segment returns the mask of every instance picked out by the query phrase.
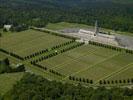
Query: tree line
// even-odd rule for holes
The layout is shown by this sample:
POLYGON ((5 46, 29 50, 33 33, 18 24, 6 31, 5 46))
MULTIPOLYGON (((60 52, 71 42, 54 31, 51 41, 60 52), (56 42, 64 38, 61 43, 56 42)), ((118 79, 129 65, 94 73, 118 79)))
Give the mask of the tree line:
POLYGON ((41 50, 37 52, 31 54, 25 57, 24 56, 24 60, 27 60, 37 56, 44 53, 48 52, 48 49, 43 49, 45 50, 41 50))
POLYGON ((40 51, 33 53, 32 54, 25 57, 24 56, 24 60, 27 60, 42 54, 45 53, 50 52, 48 51, 54 50, 59 48, 70 44, 74 42, 75 42, 75 40, 71 40, 71 41, 66 42, 52 47, 49 49, 40 50, 40 51))
POLYGON ((64 76, 64 75, 52 69, 49 69, 45 66, 40 65, 36 63, 30 63, 33 65, 42 69, 46 71, 48 71, 53 74, 56 75, 60 76, 64 76))
POLYGON ((16 58, 20 60, 24 60, 24 58, 19 56, 19 55, 16 54, 12 52, 10 52, 1 48, 0 47, 0 51, 7 54, 16 58))
POLYGON ((91 41, 89 41, 89 44, 98 46, 110 49, 121 52, 121 51, 125 51, 126 53, 133 54, 133 50, 126 49, 118 47, 105 44, 97 42, 91 41))
POLYGON ((100 80, 99 83, 100 85, 113 84, 133 84, 133 78, 129 79, 125 79, 121 80, 122 79, 118 80, 100 80))
MULTIPOLYGON (((24 23, 30 26, 44 27, 45 26, 49 23, 66 22, 75 23, 79 23, 83 24, 92 25, 94 24, 95 20, 99 20, 100 24, 101 27, 108 28, 115 30, 133 32, 133 8, 132 4, 112 3, 111 0, 105 1, 104 2, 97 0, 90 2, 93 0, 83 0, 85 1, 89 1, 84 3, 78 3, 80 4, 76 5, 78 1, 71 3, 67 4, 69 5, 62 6, 62 4, 58 5, 57 4, 55 1, 50 1, 53 3, 48 3, 48 0, 46 4, 46 2, 46 0, 39 0, 38 2, 35 0, 29 1, 21 0, 17 1, 15 0, 11 1, 7 0, 2 0, 2 2, 0 4, 0 27, 3 27, 4 24, 14 24, 14 25, 18 24, 22 24, 24 23), (68 7, 73 4, 75 4, 74 6, 68 7), (44 2, 45 2, 45 3, 41 3, 44 2)), ((72 1, 74 0, 70 0, 72 1)))
POLYGON ((80 77, 69 76, 69 80, 80 82, 93 84, 93 80, 91 79, 79 78, 80 77))
POLYGON ((66 42, 55 46, 50 49, 53 50, 54 50, 61 47, 71 44, 71 43, 75 42, 75 40, 71 40, 71 41, 66 42))
POLYGON ((69 46, 63 49, 56 52, 51 53, 47 55, 41 57, 35 60, 30 62, 32 64, 33 63, 37 63, 41 61, 46 60, 57 55, 61 53, 63 53, 70 50, 78 47, 84 45, 84 43, 78 43, 76 44, 75 44, 69 47, 69 46))
POLYGON ((99 42, 89 41, 89 45, 90 44, 102 47, 114 50, 118 51, 122 51, 122 48, 109 45, 100 43, 99 42))
POLYGON ((126 100, 132 100, 133 94, 133 89, 125 88, 121 88, 115 87, 108 89, 104 87, 99 87, 94 89, 93 87, 85 87, 80 84, 76 85, 65 83, 63 83, 55 81, 50 81, 44 78, 43 77, 28 73, 25 73, 22 79, 14 85, 12 89, 6 94, 4 95, 3 100, 5 96, 6 97, 10 98, 10 100, 45 100, 43 99, 48 100, 125 100, 126 97, 126 100))
POLYGON ((66 35, 58 33, 59 32, 54 32, 46 29, 40 30, 42 29, 30 28, 32 29, 43 32, 53 35, 61 37, 70 39, 75 40, 77 38, 70 36, 66 35))

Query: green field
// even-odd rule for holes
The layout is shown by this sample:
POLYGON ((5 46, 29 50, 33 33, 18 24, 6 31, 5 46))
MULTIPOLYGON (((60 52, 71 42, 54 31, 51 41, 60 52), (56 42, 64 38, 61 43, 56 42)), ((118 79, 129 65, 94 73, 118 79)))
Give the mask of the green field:
POLYGON ((12 87, 15 83, 21 79, 24 73, 13 73, 9 74, 5 73, 7 74, 1 74, 0 77, 0 92, 2 95, 9 91, 11 88, 12 90, 12 87))
MULTIPOLYGON (((38 62, 37 64, 48 68, 48 70, 44 70, 36 66, 32 65, 31 65, 30 61, 37 60, 49 54, 55 53, 55 51, 59 52, 63 49, 70 47, 76 44, 80 44, 77 42, 73 42, 67 45, 64 45, 56 49, 52 50, 52 49, 45 53, 43 53, 32 58, 24 61, 22 61, 12 56, 6 54, 2 52, 0 52, 0 59, 7 58, 10 60, 11 64, 16 64, 21 63, 25 64, 26 70, 28 72, 34 73, 38 75, 41 75, 46 78, 50 80, 66 81, 68 82, 77 83, 74 81, 69 81, 69 76, 72 76, 80 78, 91 79, 95 82, 93 83, 96 84, 101 80, 115 80, 133 78, 133 56, 132 54, 128 54, 124 52, 121 52, 89 44, 80 46, 59 54, 53 57, 38 62), (58 76, 48 71, 51 69, 63 75, 64 76, 58 76)), ((71 39, 64 38, 59 36, 57 36, 43 32, 32 30, 28 30, 22 32, 14 33, 6 35, 0 38, 1 44, 1 48, 19 55, 20 56, 24 57, 47 48, 50 49, 51 47, 71 41, 71 39)), ((10 74, 7 74, 8 77, 10 77, 10 74)), ((10 82, 11 80, 15 80, 16 79, 12 79, 8 81, 10 82)), ((4 80, 4 73, 3 76, 1 75, 4 80)), ((7 84, 8 86, 6 87, 11 87, 11 86, 7 84)), ((3 83, 0 84, 2 86, 3 83)), ((3 89, 2 92, 4 92, 3 89)))
MULTIPOLYGON (((128 67, 128 65, 133 64, 133 55, 128 54, 107 49, 95 46, 89 45, 84 45, 84 46, 77 48, 65 53, 41 62, 39 64, 43 66, 46 66, 55 70, 65 75, 66 77, 63 79, 69 79, 67 78, 71 75, 72 76, 84 78, 92 79, 96 82, 98 82, 100 80, 101 80, 105 79, 109 77, 113 77, 114 74, 118 72, 121 74, 122 73, 118 71, 121 71, 128 67)), ((133 73, 129 73, 131 74, 126 75, 130 78, 133 76, 133 73)))
POLYGON ((21 32, 17 33, 14 33, 4 36, 1 38, 0 37, 1 44, 1 48, 19 55, 20 56, 24 57, 25 56, 29 55, 40 50, 41 50, 53 47, 54 46, 71 40, 64 38, 63 38, 56 36, 50 35, 46 33, 32 30, 28 30, 26 31, 21 32))
POLYGON ((58 23, 49 23, 45 28, 53 30, 60 30, 68 28, 92 28, 92 26, 84 25, 84 24, 70 23, 65 22, 62 22, 58 23))

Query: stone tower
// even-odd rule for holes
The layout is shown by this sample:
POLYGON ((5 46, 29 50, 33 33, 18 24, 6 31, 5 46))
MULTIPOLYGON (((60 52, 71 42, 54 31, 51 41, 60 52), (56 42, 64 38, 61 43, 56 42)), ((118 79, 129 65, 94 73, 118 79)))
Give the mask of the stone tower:
POLYGON ((99 33, 98 22, 96 19, 95 26, 95 36, 99 33))

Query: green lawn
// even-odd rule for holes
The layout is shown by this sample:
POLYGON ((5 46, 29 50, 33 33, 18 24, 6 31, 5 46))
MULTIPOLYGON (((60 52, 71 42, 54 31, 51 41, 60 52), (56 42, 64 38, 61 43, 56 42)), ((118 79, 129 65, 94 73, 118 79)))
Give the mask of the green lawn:
POLYGON ((84 24, 70 23, 65 22, 62 22, 58 23, 49 23, 45 28, 53 30, 60 30, 68 28, 92 28, 92 26, 84 25, 84 24))
POLYGON ((128 66, 123 70, 120 71, 116 73, 112 76, 108 77, 107 80, 118 80, 122 79, 120 80, 125 79, 129 79, 133 78, 133 62, 132 64, 128 66))
MULTIPOLYGON (((0 59, 2 59, 6 57, 9 58, 10 62, 15 64, 20 63, 24 63, 26 68, 26 71, 37 74, 37 75, 41 75, 46 78, 50 80, 56 80, 61 81, 62 79, 64 80, 68 80, 68 76, 72 76, 84 78, 93 79, 96 84, 99 80, 108 79, 118 79, 123 77, 126 78, 131 78, 133 75, 130 67, 132 67, 133 59, 133 55, 124 53, 125 52, 119 52, 109 49, 97 46, 91 45, 84 45, 82 46, 81 46, 63 53, 43 61, 39 62, 40 65, 48 67, 48 69, 52 69, 64 75, 65 75, 65 77, 61 77, 53 74, 48 71, 42 70, 43 69, 37 67, 30 64, 29 61, 21 61, 15 58, 0 52, 0 59)), ((21 32, 5 35, 1 38, 0 37, 1 44, 1 48, 5 49, 5 50, 14 52, 14 53, 24 57, 38 51, 48 48, 50 48, 56 45, 64 43, 70 41, 70 39, 67 39, 62 37, 56 36, 42 32, 37 31, 33 30, 29 30, 21 32)), ((50 27, 54 29, 64 28, 70 25, 71 28, 77 27, 81 25, 79 25, 66 23, 58 23, 57 27, 53 27, 56 25, 52 24, 48 27, 50 27)), ((29 60, 34 60, 46 55, 49 53, 56 52, 53 50, 45 54, 45 53, 29 60)), ((67 47, 68 45, 57 49, 58 50, 62 49, 67 47)), ((70 46, 74 44, 78 42, 74 42, 70 44, 69 45, 70 46)), ((83 25, 82 27, 88 27, 83 25)), ((4 77, 7 77, 11 74, 8 75, 4 77)))
MULTIPOLYGON (((118 70, 122 70, 126 68, 128 64, 133 63, 133 55, 124 54, 120 54, 118 55, 117 55, 113 57, 108 59, 108 58, 103 61, 99 63, 94 66, 91 67, 86 70, 79 73, 78 74, 79 77, 82 77, 91 79, 93 76, 93 80, 94 80, 96 81, 105 79, 105 78, 115 74, 116 73, 120 71, 118 70)), ((130 74, 129 75, 128 73, 129 77, 131 77, 130 74)))
MULTIPOLYGON (((109 77, 114 75, 116 73, 127 68, 127 65, 133 63, 133 55, 124 53, 123 52, 119 52, 104 48, 91 45, 86 45, 79 47, 69 51, 57 56, 51 58, 47 60, 45 60, 41 62, 38 63, 43 66, 47 66, 49 68, 56 70, 56 71, 61 73, 65 75, 66 76, 65 80, 66 78, 67 80, 69 75, 77 77, 92 79, 96 82, 98 82, 98 81, 109 77)), ((128 74, 127 76, 131 77, 132 74, 128 74)))
POLYGON ((4 36, 1 39, 0 37, 1 44, 1 48, 2 48, 8 51, 11 51, 21 56, 26 56, 38 51, 48 48, 50 48, 56 45, 64 43, 70 41, 70 39, 63 38, 58 36, 56 36, 42 32, 37 31, 33 30, 26 30, 28 31, 18 32, 20 33, 15 33, 4 36))
POLYGON ((16 64, 21 63, 23 62, 19 60, 14 58, 15 57, 12 57, 4 53, 0 52, 0 60, 2 60, 6 58, 8 58, 11 64, 16 64))
POLYGON ((9 91, 15 83, 21 79, 24 73, 8 73, 4 74, 0 74, 0 92, 2 95, 9 91))

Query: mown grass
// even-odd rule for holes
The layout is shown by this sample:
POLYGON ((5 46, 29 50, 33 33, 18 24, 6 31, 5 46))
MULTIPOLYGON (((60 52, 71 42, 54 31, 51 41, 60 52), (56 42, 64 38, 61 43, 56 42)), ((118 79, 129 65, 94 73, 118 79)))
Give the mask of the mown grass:
POLYGON ((7 36, 0 38, 1 44, 1 48, 2 48, 8 51, 18 54, 18 55, 23 57, 24 56, 30 55, 31 54, 35 52, 39 52, 37 51, 42 50, 53 47, 53 46, 64 43, 70 41, 70 39, 63 38, 58 36, 56 36, 46 33, 33 30, 29 30, 25 31, 17 33, 11 34, 7 36))
POLYGON ((49 23, 45 28, 53 30, 60 30, 68 28, 92 28, 92 26, 84 25, 84 24, 70 23, 65 22, 62 22, 58 23, 49 23))
MULTIPOLYGON (((119 52, 112 50, 95 46, 91 45, 85 45, 67 52, 49 59, 47 60, 45 60, 39 63, 41 65, 46 66, 49 68, 51 68, 65 75, 66 77, 71 75, 72 76, 84 78, 92 79, 96 82, 101 79, 107 78, 107 77, 111 75, 111 77, 114 73, 114 72, 118 73, 116 72, 122 69, 123 70, 125 69, 128 64, 133 63, 133 55, 124 53, 123 52, 119 52)), ((132 74, 128 74, 127 76, 131 77, 132 74)))
POLYGON ((16 82, 20 80, 23 76, 24 73, 20 72, 22 73, 10 73, 0 74, 0 93, 3 95, 11 89, 12 89, 13 85, 17 83, 16 82))

